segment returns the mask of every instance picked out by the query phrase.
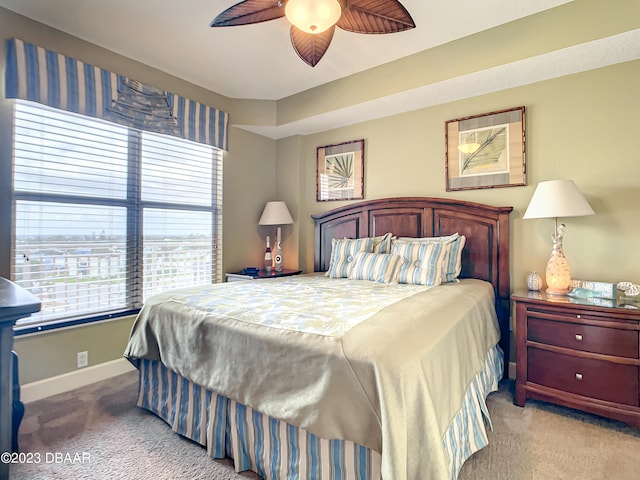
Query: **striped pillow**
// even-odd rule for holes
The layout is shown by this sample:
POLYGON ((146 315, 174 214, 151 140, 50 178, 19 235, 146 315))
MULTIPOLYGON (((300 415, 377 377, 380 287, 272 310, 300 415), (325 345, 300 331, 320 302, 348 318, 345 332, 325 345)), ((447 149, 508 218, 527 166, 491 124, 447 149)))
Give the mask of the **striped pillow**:
POLYGON ((380 253, 387 254, 390 252, 392 239, 394 239, 393 234, 389 232, 382 236, 372 237, 373 244, 372 247, 372 252, 376 253, 380 253))
POLYGON ((372 248, 372 241, 371 237, 359 239, 332 239, 332 251, 328 273, 329 278, 349 278, 352 266, 356 253, 362 251, 371 252, 372 248))
POLYGON ((397 278, 398 283, 413 284, 431 286, 439 285, 442 281, 442 270, 444 254, 446 250, 442 242, 413 242, 393 241, 392 246, 391 253, 403 257, 403 262, 398 273, 397 278))
POLYGON ((443 273, 446 277, 445 282, 452 282, 457 281, 462 269, 462 252, 466 242, 466 237, 463 235, 454 234, 458 237, 452 241, 450 245, 450 254, 445 264, 443 273))
POLYGON ((381 283, 390 283, 395 281, 396 272, 404 259, 398 255, 364 252, 358 252, 355 256, 349 278, 356 280, 364 280, 375 281, 381 283))
POLYGON ((462 252, 466 242, 466 237, 457 233, 448 236, 416 238, 406 237, 401 237, 397 240, 409 242, 442 243, 445 245, 445 253, 443 261, 442 276, 442 283, 456 282, 461 272, 462 264, 462 252))

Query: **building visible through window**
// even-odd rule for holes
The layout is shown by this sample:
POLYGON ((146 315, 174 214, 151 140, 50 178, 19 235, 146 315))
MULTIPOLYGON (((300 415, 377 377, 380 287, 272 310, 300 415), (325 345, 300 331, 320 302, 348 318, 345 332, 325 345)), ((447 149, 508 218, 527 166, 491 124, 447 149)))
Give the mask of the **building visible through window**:
POLYGON ((214 147, 170 136, 141 131, 24 101, 16 100, 15 105, 14 155, 14 178, 15 220, 13 224, 14 253, 13 280, 39 297, 42 302, 42 311, 20 322, 17 328, 81 318, 98 318, 125 313, 140 307, 148 296, 173 288, 212 283, 221 278, 222 180, 222 151, 214 147))

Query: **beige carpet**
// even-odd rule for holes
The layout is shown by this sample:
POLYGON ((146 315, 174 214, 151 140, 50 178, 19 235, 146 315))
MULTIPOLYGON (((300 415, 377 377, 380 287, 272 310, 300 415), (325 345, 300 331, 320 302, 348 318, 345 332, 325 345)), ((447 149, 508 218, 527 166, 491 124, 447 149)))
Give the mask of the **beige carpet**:
MULTIPOLYGON (((200 479, 223 480, 258 479, 254 473, 236 474, 230 461, 214 461, 206 456, 205 449, 173 433, 163 421, 135 406, 136 376, 133 372, 74 391, 29 404, 20 431, 20 446, 26 460, 38 463, 12 464, 11 479, 154 479, 200 479)), ((488 404, 495 429, 489 433, 490 445, 467 461, 460 475, 459 480, 574 480, 628 480, 640 478, 640 432, 621 423, 539 402, 529 401, 525 409, 512 405, 512 382, 503 382, 500 391, 489 396, 488 404)))

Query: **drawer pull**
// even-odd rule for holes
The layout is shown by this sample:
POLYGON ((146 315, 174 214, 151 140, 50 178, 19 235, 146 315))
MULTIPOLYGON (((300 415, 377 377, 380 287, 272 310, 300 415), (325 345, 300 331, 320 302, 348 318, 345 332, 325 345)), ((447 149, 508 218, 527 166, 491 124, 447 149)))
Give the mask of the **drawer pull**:
POLYGON ((577 319, 581 319, 581 315, 579 314, 577 314, 576 317, 577 319))
POLYGON ((576 341, 581 341, 583 340, 583 336, 580 334, 575 334, 575 337, 576 341))
POLYGON ((576 380, 581 381, 583 377, 584 376, 580 373, 576 373, 575 376, 576 380))

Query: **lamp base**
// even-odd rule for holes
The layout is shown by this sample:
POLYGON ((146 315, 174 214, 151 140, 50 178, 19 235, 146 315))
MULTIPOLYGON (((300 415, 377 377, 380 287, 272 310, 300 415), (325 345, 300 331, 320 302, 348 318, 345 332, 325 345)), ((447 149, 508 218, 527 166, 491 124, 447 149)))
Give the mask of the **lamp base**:
POLYGON ((571 278, 570 269, 562 248, 562 242, 565 226, 561 225, 556 228, 556 233, 553 237, 553 248, 551 256, 546 267, 546 280, 547 286, 546 293, 550 295, 563 296, 567 295, 570 291, 570 280, 571 278))
POLYGON ((546 288, 545 292, 550 295, 561 296, 565 296, 571 291, 568 288, 564 289, 550 288, 546 288))

